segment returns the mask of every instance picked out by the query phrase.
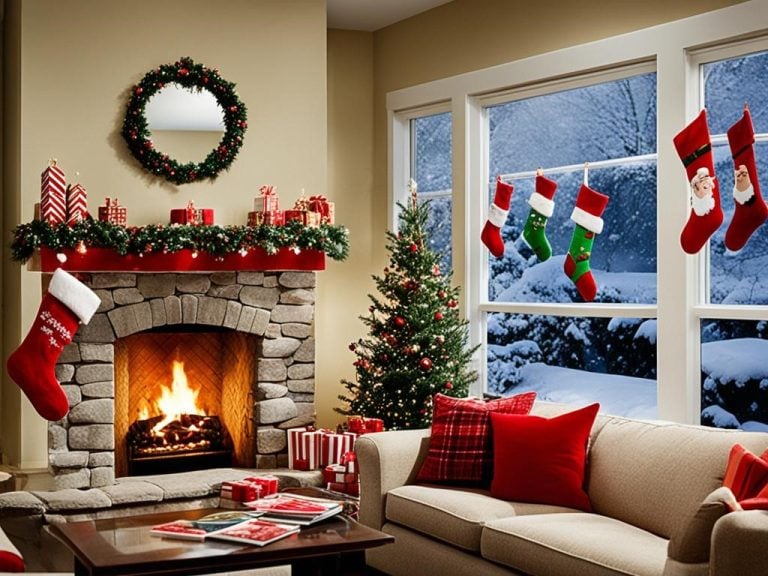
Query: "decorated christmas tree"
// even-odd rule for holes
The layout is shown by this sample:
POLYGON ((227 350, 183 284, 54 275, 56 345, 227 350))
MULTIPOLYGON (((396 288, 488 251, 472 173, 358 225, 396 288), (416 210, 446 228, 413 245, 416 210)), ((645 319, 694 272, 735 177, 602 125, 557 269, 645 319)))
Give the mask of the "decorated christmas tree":
POLYGON ((469 366, 474 349, 468 347, 467 321, 460 317, 458 306, 459 289, 450 285, 451 272, 441 270, 441 256, 429 248, 425 230, 429 215, 429 202, 417 203, 414 184, 408 206, 400 204, 399 233, 387 232, 389 263, 382 276, 373 276, 380 296, 369 295, 371 302, 368 315, 360 317, 369 330, 368 336, 350 344, 350 348, 355 354, 356 381, 341 380, 348 392, 338 397, 349 406, 337 409, 341 414, 381 418, 386 429, 410 429, 427 427, 431 424, 433 396, 437 393, 459 397, 467 396, 469 385, 477 376, 469 366))

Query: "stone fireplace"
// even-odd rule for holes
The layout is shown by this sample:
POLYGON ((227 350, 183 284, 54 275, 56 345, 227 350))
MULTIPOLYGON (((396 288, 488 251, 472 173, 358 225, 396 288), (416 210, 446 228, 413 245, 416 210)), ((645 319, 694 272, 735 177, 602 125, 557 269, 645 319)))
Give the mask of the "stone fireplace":
POLYGON ((136 419, 137 410, 153 381, 162 380, 168 355, 188 355, 191 370, 206 390, 205 403, 220 415, 234 441, 233 466, 269 468, 287 467, 286 429, 314 422, 314 272, 238 272, 203 273, 88 273, 80 278, 100 296, 101 306, 87 326, 81 326, 72 343, 61 354, 56 373, 68 397, 71 411, 62 421, 49 424, 49 462, 57 489, 107 486, 127 473, 126 431, 136 419))

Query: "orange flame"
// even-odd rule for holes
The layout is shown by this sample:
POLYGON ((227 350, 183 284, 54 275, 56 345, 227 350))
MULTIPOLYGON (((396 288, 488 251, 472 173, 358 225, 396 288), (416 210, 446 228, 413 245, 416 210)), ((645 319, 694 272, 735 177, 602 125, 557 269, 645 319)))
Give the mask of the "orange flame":
MULTIPOLYGON (((161 384, 160 396, 155 400, 156 412, 165 417, 153 427, 153 432, 158 433, 169 423, 180 418, 182 414, 208 415, 197 403, 198 396, 200 391, 190 387, 184 368, 184 363, 174 359, 172 369, 173 379, 170 388, 161 384)), ((149 416, 147 408, 142 408, 139 415, 139 419, 147 419, 149 416)))

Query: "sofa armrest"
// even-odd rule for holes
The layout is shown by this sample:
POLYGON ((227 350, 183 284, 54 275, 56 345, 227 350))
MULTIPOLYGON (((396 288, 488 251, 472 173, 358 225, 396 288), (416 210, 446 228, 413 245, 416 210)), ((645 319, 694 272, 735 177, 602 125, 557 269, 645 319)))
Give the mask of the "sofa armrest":
POLYGON ((383 525, 386 493, 393 488, 407 484, 414 479, 426 454, 429 442, 430 429, 390 431, 362 435, 356 440, 355 445, 360 473, 360 520, 363 524, 378 529, 383 525))
POLYGON ((712 546, 710 562, 710 576, 735 576, 739 575, 762 576, 768 575, 768 520, 768 511, 751 510, 734 512, 726 515, 716 522, 712 536, 712 546))

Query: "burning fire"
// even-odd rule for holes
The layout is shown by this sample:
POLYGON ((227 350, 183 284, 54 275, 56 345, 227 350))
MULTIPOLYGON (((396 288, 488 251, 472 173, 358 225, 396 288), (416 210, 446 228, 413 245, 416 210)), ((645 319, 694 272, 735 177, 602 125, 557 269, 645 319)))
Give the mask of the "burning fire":
MULTIPOLYGON (((182 415, 206 415, 205 410, 198 406, 197 401, 199 390, 195 390, 190 387, 184 368, 184 363, 174 359, 172 369, 173 379, 170 388, 161 384, 160 397, 155 401, 157 412, 163 415, 163 419, 152 428, 153 432, 159 434, 164 427, 175 420, 179 420, 182 415)), ((150 417, 148 409, 145 407, 140 410, 139 419, 144 421, 150 417)))

